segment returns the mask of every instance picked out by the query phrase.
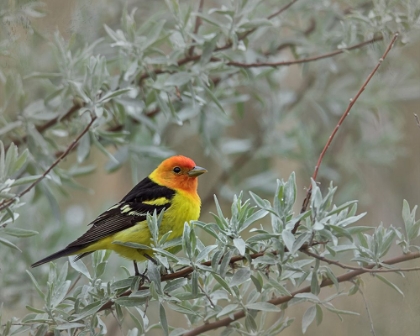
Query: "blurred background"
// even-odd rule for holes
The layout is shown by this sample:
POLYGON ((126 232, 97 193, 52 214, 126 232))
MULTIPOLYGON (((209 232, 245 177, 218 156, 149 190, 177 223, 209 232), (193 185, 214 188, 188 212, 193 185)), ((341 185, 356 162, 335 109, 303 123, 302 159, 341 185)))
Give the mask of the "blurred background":
MULTIPOLYGON (((209 173, 199 178, 199 193, 203 201, 201 220, 212 221, 211 212, 215 210, 213 195, 217 196, 228 216, 233 195, 243 190, 247 198, 249 189, 267 199, 272 199, 276 179, 287 179, 292 171, 297 173, 299 199, 295 209, 299 211, 318 157, 327 139, 347 105, 383 53, 395 28, 402 33, 397 44, 356 104, 340 129, 321 166, 318 180, 325 190, 331 181, 338 186, 337 203, 359 199, 358 212, 368 211, 360 226, 402 226, 401 213, 403 198, 412 206, 420 203, 419 155, 420 129, 413 114, 420 114, 420 41, 418 3, 409 0, 405 7, 394 1, 326 1, 315 3, 303 0, 295 4, 271 26, 261 25, 247 42, 226 55, 234 60, 247 63, 264 61, 264 54, 271 62, 315 56, 357 44, 381 34, 385 40, 317 62, 276 68, 217 68, 208 70, 212 80, 220 77, 220 84, 213 86, 214 95, 223 107, 224 113, 212 102, 196 106, 186 99, 175 103, 178 119, 160 113, 150 122, 154 125, 130 125, 125 121, 125 136, 129 145, 110 142, 106 148, 117 160, 117 164, 99 148, 93 146, 82 163, 87 167, 95 167, 94 173, 76 178, 58 187, 48 187, 47 183, 28 195, 29 206, 21 214, 15 225, 39 231, 39 235, 14 241, 24 252, 0 249, 0 297, 6 317, 26 315, 26 304, 35 305, 36 295, 22 294, 31 285, 25 271, 35 261, 63 247, 86 230, 86 224, 119 200, 164 158, 175 153, 191 157, 199 165, 208 169, 209 173), (399 26, 398 13, 408 21, 399 26), (371 20, 364 23, 363 16, 371 20)), ((30 104, 44 99, 60 85, 58 79, 37 77, 36 73, 54 73, 66 66, 58 60, 57 35, 73 53, 101 38, 111 43, 104 25, 116 31, 123 25, 121 17, 137 8, 132 17, 138 24, 152 17, 156 20, 165 20, 168 31, 178 25, 169 10, 171 1, 47 0, 42 2, 7 0, 0 3, 0 70, 1 140, 6 143, 24 133, 23 129, 5 130, 12 120, 35 119, 40 125, 51 116, 30 111, 30 104)), ((420 272, 412 272, 404 277, 389 275, 404 292, 404 297, 365 274, 363 278, 365 297, 377 335, 418 335, 420 329, 418 293, 420 289, 420 272)), ((357 294, 351 297, 344 296, 334 301, 337 308, 359 312, 361 316, 346 316, 341 322, 336 315, 326 313, 322 325, 309 327, 309 335, 371 335, 371 328, 363 296, 357 294)), ((125 59, 116 51, 99 44, 94 54, 104 54, 110 63, 110 75, 117 75, 125 59)), ((48 134, 47 147, 60 150, 68 141, 58 133, 72 125, 63 124, 48 134)), ((301 335, 300 319, 306 307, 299 306, 288 309, 288 314, 297 320, 283 335, 301 335)), ((255 10, 256 16, 265 17, 287 2, 261 1, 255 10)), ((124 264, 131 270, 131 263, 112 255, 104 278, 118 276, 119 266, 124 264)), ((82 154, 76 150, 59 165, 63 170, 71 169, 82 154)), ((107 320, 110 335, 125 334, 110 315, 107 320)), ((223 9, 224 1, 204 0, 203 13, 213 8, 223 9)), ((204 18, 200 34, 211 34, 215 27, 204 18)), ((179 6, 197 11, 198 1, 180 1, 179 6)), ((56 105, 62 114, 73 102, 69 100, 56 105)), ((48 269, 42 267, 33 271, 38 277, 45 277, 48 269)), ((168 319, 182 325, 178 312, 168 319)), ((403 266, 418 266, 418 260, 403 266)), ((202 237, 203 242, 211 243, 210 237, 202 237)), ((235 1, 229 1, 228 7, 235 7, 235 1)), ((160 50, 171 52, 167 45, 160 50)), ((329 296, 327 288, 322 296, 329 296)), ((34 166, 34 172, 43 167, 34 166)))

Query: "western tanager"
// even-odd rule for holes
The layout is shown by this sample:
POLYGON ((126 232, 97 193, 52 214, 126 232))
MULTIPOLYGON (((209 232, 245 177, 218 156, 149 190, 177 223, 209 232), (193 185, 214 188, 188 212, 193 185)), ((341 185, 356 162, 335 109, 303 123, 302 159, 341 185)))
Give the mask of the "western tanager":
POLYGON ((194 161, 184 156, 174 156, 165 160, 147 177, 140 182, 117 204, 107 210, 90 223, 91 227, 86 233, 63 249, 33 264, 32 268, 64 256, 77 255, 77 260, 97 250, 106 249, 114 251, 124 257, 133 260, 136 272, 138 274, 136 262, 152 258, 153 253, 151 249, 138 249, 116 244, 113 242, 130 242, 150 246, 151 242, 151 234, 146 219, 147 213, 153 214, 155 209, 158 213, 164 209, 163 218, 159 230, 160 236, 172 230, 168 240, 180 237, 183 232, 184 223, 198 219, 200 212, 201 201, 197 193, 197 177, 208 170, 195 165, 194 161))

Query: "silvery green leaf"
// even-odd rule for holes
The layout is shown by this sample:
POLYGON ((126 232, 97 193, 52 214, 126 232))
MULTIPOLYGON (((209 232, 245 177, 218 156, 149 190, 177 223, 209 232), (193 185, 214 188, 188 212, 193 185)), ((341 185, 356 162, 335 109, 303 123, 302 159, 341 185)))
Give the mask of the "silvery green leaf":
POLYGON ((26 163, 28 159, 29 153, 28 149, 25 149, 16 160, 14 163, 13 167, 13 171, 16 171, 20 169, 26 163))
POLYGON ((404 294, 400 288, 396 285, 384 277, 380 275, 376 274, 375 276, 380 280, 386 284, 390 287, 392 288, 404 297, 404 294))
POLYGON ((200 64, 201 66, 205 66, 210 60, 213 55, 213 52, 220 37, 220 34, 217 34, 209 41, 204 42, 203 48, 200 59, 200 64))
POLYGON ((196 259, 197 262, 208 259, 208 254, 216 248, 219 246, 217 245, 208 245, 210 246, 206 246, 203 250, 201 250, 196 259))
POLYGON ((316 307, 314 306, 310 306, 305 312, 302 319, 302 331, 304 334, 311 323, 312 323, 316 316, 316 307))
POLYGON ((258 330, 257 324, 256 324, 255 320, 251 314, 247 314, 245 320, 245 326, 247 330, 248 331, 254 333, 258 330))
POLYGON ((233 250, 228 250, 228 252, 224 255, 219 268, 219 273, 221 277, 225 277, 229 267, 231 258, 233 256, 234 252, 233 250))
POLYGON ((119 161, 104 147, 96 137, 95 135, 91 138, 95 146, 103 153, 116 164, 119 164, 119 161))
POLYGON ((79 143, 77 149, 77 159, 79 163, 83 162, 88 156, 90 152, 91 145, 90 140, 90 135, 88 131, 79 141, 79 143))
POLYGON ((83 85, 82 83, 69 80, 68 82, 76 95, 80 96, 84 103, 88 104, 92 102, 90 98, 89 98, 84 90, 83 85))
POLYGON ((45 336, 46 332, 47 334, 48 329, 48 325, 47 324, 43 324, 41 325, 37 328, 37 332, 36 332, 35 336, 45 336))
POLYGON ((80 260, 75 261, 74 258, 75 257, 68 257, 70 265, 74 269, 78 272, 82 274, 90 280, 92 280, 91 276, 86 266, 83 261, 79 259, 80 260))
POLYGON ((75 315, 73 315, 73 317, 71 321, 69 322, 75 322, 83 319, 88 316, 90 316, 96 313, 102 306, 105 302, 101 301, 96 301, 91 303, 86 306, 75 315))
POLYGON ((182 328, 176 328, 174 329, 170 332, 169 336, 181 336, 187 332, 189 330, 186 330, 182 328))
POLYGON ((251 275, 251 272, 249 268, 244 267, 239 269, 238 269, 233 276, 229 284, 230 287, 237 286, 249 280, 251 275))
POLYGON ((142 305, 146 303, 149 299, 146 297, 134 297, 130 296, 128 297, 120 297, 115 300, 115 304, 116 303, 121 306, 128 307, 134 307, 142 305))
MULTIPOLYGON (((305 232, 297 236, 297 237, 293 244, 292 250, 290 252, 293 254, 297 252, 303 245, 304 244, 311 238, 312 234, 311 232, 305 232)), ((287 230, 286 232, 288 232, 287 230)))
POLYGON ((216 317, 218 318, 225 315, 229 314, 236 310, 239 306, 238 304, 228 304, 218 313, 216 317))
POLYGON ((325 308, 330 311, 339 315, 343 314, 344 315, 352 315, 359 316, 360 314, 355 312, 343 310, 337 309, 330 303, 328 303, 324 305, 325 308))
POLYGON ((335 208, 329 212, 328 211, 327 216, 331 216, 340 212, 345 209, 346 209, 355 204, 357 204, 358 201, 357 200, 353 200, 345 203, 335 208))
POLYGON ((98 102, 96 103, 101 104, 105 103, 109 101, 113 98, 120 96, 131 91, 133 89, 131 88, 125 88, 109 92, 101 97, 98 101, 98 102))
POLYGON ((254 213, 243 222, 240 226, 240 231, 242 231, 244 230, 254 223, 263 218, 268 214, 268 211, 267 211, 263 209, 259 210, 254 213))
POLYGON ((316 307, 316 317, 317 325, 320 325, 323 319, 323 311, 321 306, 317 304, 316 307))
POLYGON ((167 320, 166 315, 165 309, 163 305, 164 304, 159 304, 159 310, 160 324, 164 333, 165 336, 168 336, 169 334, 169 329, 167 320))
POLYGON ((4 238, 0 237, 0 244, 2 244, 8 247, 19 251, 20 252, 22 252, 21 249, 14 244, 8 240, 4 238))
POLYGON ((205 83, 202 87, 208 95, 210 98, 220 110, 222 113, 226 115, 226 113, 223 107, 218 99, 211 90, 211 89, 206 86, 206 84, 205 83))
POLYGON ((36 290, 42 299, 45 300, 45 296, 41 289, 40 288, 38 283, 35 278, 32 274, 32 273, 27 270, 26 271, 26 272, 29 276, 31 280, 34 285, 36 290))
POLYGON ((280 308, 268 302, 257 302, 255 303, 247 304, 246 307, 248 309, 263 311, 272 312, 277 312, 281 311, 280 308))
POLYGON ((168 308, 169 308, 174 311, 178 312, 182 314, 197 316, 200 316, 199 312, 192 309, 187 308, 183 306, 180 306, 183 304, 174 304, 168 303, 168 308))
POLYGON ((246 245, 245 241, 241 238, 236 238, 232 240, 235 246, 238 250, 240 255, 244 256, 245 255, 246 245))
POLYGON ((69 288, 70 288, 71 282, 70 280, 67 280, 60 286, 54 292, 51 299, 51 303, 52 307, 56 307, 65 297, 67 293, 69 288))
POLYGON ((186 72, 179 72, 169 76, 165 82, 165 86, 177 86, 179 87, 183 85, 188 83, 192 78, 192 76, 190 73, 186 72))
MULTIPOLYGON (((16 128, 20 127, 22 125, 22 121, 15 121, 7 124, 2 128, 0 130, 0 136, 1 136, 7 133, 16 128)), ((10 150, 11 146, 9 149, 10 150)))
POLYGON ((30 237, 38 234, 38 232, 37 231, 24 229, 13 227, 6 227, 2 232, 8 235, 22 238, 23 237, 30 237))
POLYGON ((336 224, 342 227, 345 227, 358 221, 366 215, 366 211, 365 213, 362 213, 356 216, 349 217, 338 223, 336 224))
POLYGON ((56 326, 55 329, 60 330, 65 330, 79 328, 84 328, 85 326, 85 324, 79 323, 64 323, 56 326))
POLYGON ((295 295, 295 298, 301 298, 307 301, 316 302, 314 303, 319 303, 320 301, 320 299, 315 295, 311 293, 300 293, 295 295))
POLYGON ((158 268, 153 262, 149 260, 148 263, 148 269, 147 276, 149 277, 150 281, 154 283, 156 287, 155 287, 157 292, 160 294, 162 293, 161 284, 161 275, 158 268))
POLYGON ((168 282, 165 284, 164 291, 168 293, 172 292, 173 291, 186 285, 187 285, 188 281, 186 278, 180 278, 168 282))
POLYGON ((282 235, 283 241, 285 244, 289 252, 291 252, 293 251, 293 247, 295 242, 295 238, 294 234, 287 230, 283 230, 282 235))
POLYGON ((14 182, 10 185, 13 187, 26 184, 32 183, 36 181, 37 180, 43 176, 41 175, 32 175, 30 176, 26 176, 13 181, 14 182))
POLYGON ((228 292, 231 294, 232 294, 232 291, 228 284, 223 278, 218 275, 214 273, 212 275, 215 280, 228 292))
POLYGON ((126 310, 132 319, 135 325, 140 333, 144 333, 144 328, 142 322, 129 310, 131 309, 128 309, 126 310))
POLYGON ((197 296, 198 292, 198 286, 199 275, 197 271, 193 271, 192 275, 191 276, 191 293, 193 296, 197 296))

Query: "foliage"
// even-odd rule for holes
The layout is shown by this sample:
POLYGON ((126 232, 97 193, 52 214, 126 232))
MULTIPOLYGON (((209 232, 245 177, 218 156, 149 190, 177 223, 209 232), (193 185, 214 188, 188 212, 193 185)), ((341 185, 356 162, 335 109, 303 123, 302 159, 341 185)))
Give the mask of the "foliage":
MULTIPOLYGON (((401 35, 389 59, 400 57, 404 45, 418 39, 420 8, 417 2, 383 0, 361 5, 355 1, 293 1, 289 4, 266 1, 236 1, 217 3, 166 1, 149 5, 110 1, 84 7, 79 4, 74 15, 71 36, 43 30, 40 18, 49 19, 46 4, 34 1, 9 1, 0 3, 0 238, 2 278, 1 303, 25 302, 29 315, 1 322, 1 335, 30 334, 106 335, 108 318, 115 318, 129 335, 143 334, 159 327, 165 335, 195 335, 224 325, 223 336, 231 333, 277 335, 294 322, 287 309, 295 304, 308 307, 301 320, 303 333, 315 320, 320 324, 326 311, 339 315, 355 314, 332 305, 336 297, 355 294, 361 283, 356 276, 376 269, 375 277, 399 292, 402 291, 380 271, 389 270, 391 264, 417 257, 420 222, 405 200, 403 207, 404 228, 379 226, 375 228, 359 224, 365 214, 357 214, 357 201, 349 201, 360 184, 358 167, 365 161, 373 165, 388 164, 404 152, 398 149, 403 135, 400 114, 393 113, 397 99, 418 99, 415 64, 399 60, 398 73, 386 70, 378 74, 353 112, 349 132, 342 134, 339 153, 326 156, 317 181, 324 185, 331 180, 344 182, 339 200, 333 201, 336 187, 325 191, 313 180, 310 206, 299 214, 295 173, 286 181, 277 178, 273 156, 297 161, 302 168, 297 176, 311 176, 318 156, 338 118, 361 84, 361 78, 374 67, 394 32, 401 35), (72 230, 71 221, 59 211, 61 198, 78 189, 87 190, 79 178, 99 173, 93 158, 99 151, 108 159, 104 169, 110 173, 129 165, 135 182, 156 163, 179 150, 184 143, 191 143, 217 163, 214 170, 223 172, 203 200, 203 211, 212 205, 216 193, 214 221, 198 221, 185 226, 182 241, 168 242, 165 237, 152 237, 157 264, 147 263, 149 282, 132 276, 124 266, 117 268, 105 251, 93 254, 91 267, 81 262, 51 263, 47 280, 41 270, 24 272, 37 254, 58 249, 72 230), (380 110, 382 130, 372 134, 376 110, 380 110), (321 295, 322 288, 333 284, 336 292, 328 297, 321 295), (169 317, 181 313, 188 321, 178 325, 169 317), (77 15, 91 17, 89 30, 84 27, 88 22, 74 19, 77 15), (388 258, 398 245, 403 259, 388 258), (339 283, 352 280, 354 286, 347 290, 339 283), (352 270, 339 277, 337 267, 352 270), (23 288, 34 294, 29 303, 23 288), (176 244, 183 254, 173 254, 176 244), (352 254, 351 265, 343 263, 352 254), (276 324, 266 322, 275 315, 276 324)), ((157 214, 148 217, 151 230, 160 224, 157 214)))

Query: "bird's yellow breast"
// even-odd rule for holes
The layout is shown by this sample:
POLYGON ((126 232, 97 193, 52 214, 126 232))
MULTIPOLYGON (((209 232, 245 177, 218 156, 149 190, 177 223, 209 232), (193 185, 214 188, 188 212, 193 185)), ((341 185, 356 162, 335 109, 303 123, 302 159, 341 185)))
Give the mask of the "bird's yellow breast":
MULTIPOLYGON (((167 240, 175 239, 182 236, 185 221, 186 222, 199 219, 201 203, 199 196, 196 193, 192 194, 181 190, 176 192, 171 201, 171 205, 164 213, 162 221, 159 230, 160 237, 170 231, 172 231, 167 240)), ((142 221, 129 228, 102 239, 77 253, 89 252, 101 249, 109 249, 114 251, 124 257, 132 260, 141 261, 145 260, 144 254, 153 255, 153 250, 140 250, 120 245, 114 244, 115 241, 130 242, 150 246, 152 242, 152 237, 146 221, 142 221)))

